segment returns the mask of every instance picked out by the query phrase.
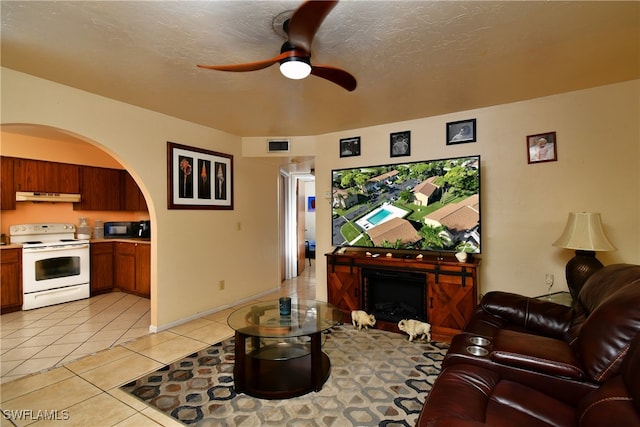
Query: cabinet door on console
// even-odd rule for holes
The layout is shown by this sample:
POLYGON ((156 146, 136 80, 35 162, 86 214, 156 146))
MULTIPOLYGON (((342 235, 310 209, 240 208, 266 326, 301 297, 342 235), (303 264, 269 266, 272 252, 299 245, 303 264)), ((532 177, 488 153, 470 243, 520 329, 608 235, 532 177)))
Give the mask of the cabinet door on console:
POLYGON ((427 278, 428 286, 428 317, 431 325, 460 330, 464 328, 474 309, 476 299, 474 281, 471 274, 462 276, 460 275, 437 274, 429 273, 427 278))
POLYGON ((344 314, 343 319, 344 322, 351 322, 351 311, 356 310, 360 310, 362 306, 361 297, 361 279, 360 268, 351 266, 341 265, 334 265, 329 262, 327 266, 328 301, 341 309, 344 314))

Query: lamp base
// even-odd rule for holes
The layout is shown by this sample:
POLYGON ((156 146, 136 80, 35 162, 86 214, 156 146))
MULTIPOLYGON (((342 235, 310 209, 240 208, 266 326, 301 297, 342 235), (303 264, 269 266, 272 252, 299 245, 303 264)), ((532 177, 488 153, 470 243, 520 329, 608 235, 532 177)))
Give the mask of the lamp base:
POLYGON ((573 300, 577 300, 578 295, 584 284, 590 276, 598 270, 604 267, 602 263, 595 257, 595 251, 576 250, 576 255, 567 263, 565 272, 568 287, 573 300))

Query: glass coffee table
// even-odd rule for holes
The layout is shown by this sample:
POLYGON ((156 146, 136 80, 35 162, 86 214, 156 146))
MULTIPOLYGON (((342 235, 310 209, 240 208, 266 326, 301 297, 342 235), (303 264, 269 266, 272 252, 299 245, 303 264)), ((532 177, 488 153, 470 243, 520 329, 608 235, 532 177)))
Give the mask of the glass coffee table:
POLYGON ((321 334, 341 322, 342 314, 340 309, 329 303, 312 300, 291 298, 291 315, 281 315, 278 300, 257 303, 242 307, 229 314, 228 323, 235 332, 235 353, 234 380, 236 392, 267 399, 280 399, 300 396, 312 391, 319 391, 328 378, 330 370, 330 359, 321 349, 321 334))

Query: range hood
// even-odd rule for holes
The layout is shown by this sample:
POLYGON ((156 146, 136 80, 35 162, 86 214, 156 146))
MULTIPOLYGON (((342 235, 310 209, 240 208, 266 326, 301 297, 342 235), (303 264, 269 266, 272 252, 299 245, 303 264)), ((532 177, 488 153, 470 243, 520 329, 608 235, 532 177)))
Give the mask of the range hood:
POLYGON ((81 198, 80 194, 55 193, 35 192, 16 192, 16 201, 46 202, 80 202, 81 198))

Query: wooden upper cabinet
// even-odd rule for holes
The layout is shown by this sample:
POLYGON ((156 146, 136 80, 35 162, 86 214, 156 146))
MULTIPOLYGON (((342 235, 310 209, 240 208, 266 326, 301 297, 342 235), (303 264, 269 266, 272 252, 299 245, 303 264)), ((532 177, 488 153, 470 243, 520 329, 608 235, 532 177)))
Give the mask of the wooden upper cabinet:
POLYGON ((73 204, 74 210, 141 211, 148 211, 145 198, 134 180, 126 170, 69 164, 63 163, 0 156, 0 208, 4 210, 16 209, 16 191, 81 194, 81 201, 73 204))
POLYGON ((15 158, 13 161, 15 191, 30 191, 56 193, 72 193, 76 194, 80 192, 80 170, 81 166, 69 164, 45 161, 15 158))
POLYGON ((122 198, 121 209, 129 211, 146 211, 148 208, 144 196, 135 181, 125 169, 122 173, 122 190, 121 194, 122 198))
POLYGON ((14 174, 14 158, 0 157, 0 208, 3 210, 12 210, 16 209, 14 174))
POLYGON ((121 199, 120 195, 121 191, 121 170, 106 168, 83 166, 81 168, 81 183, 80 187, 81 199, 80 203, 74 203, 74 210, 120 210, 121 199))

